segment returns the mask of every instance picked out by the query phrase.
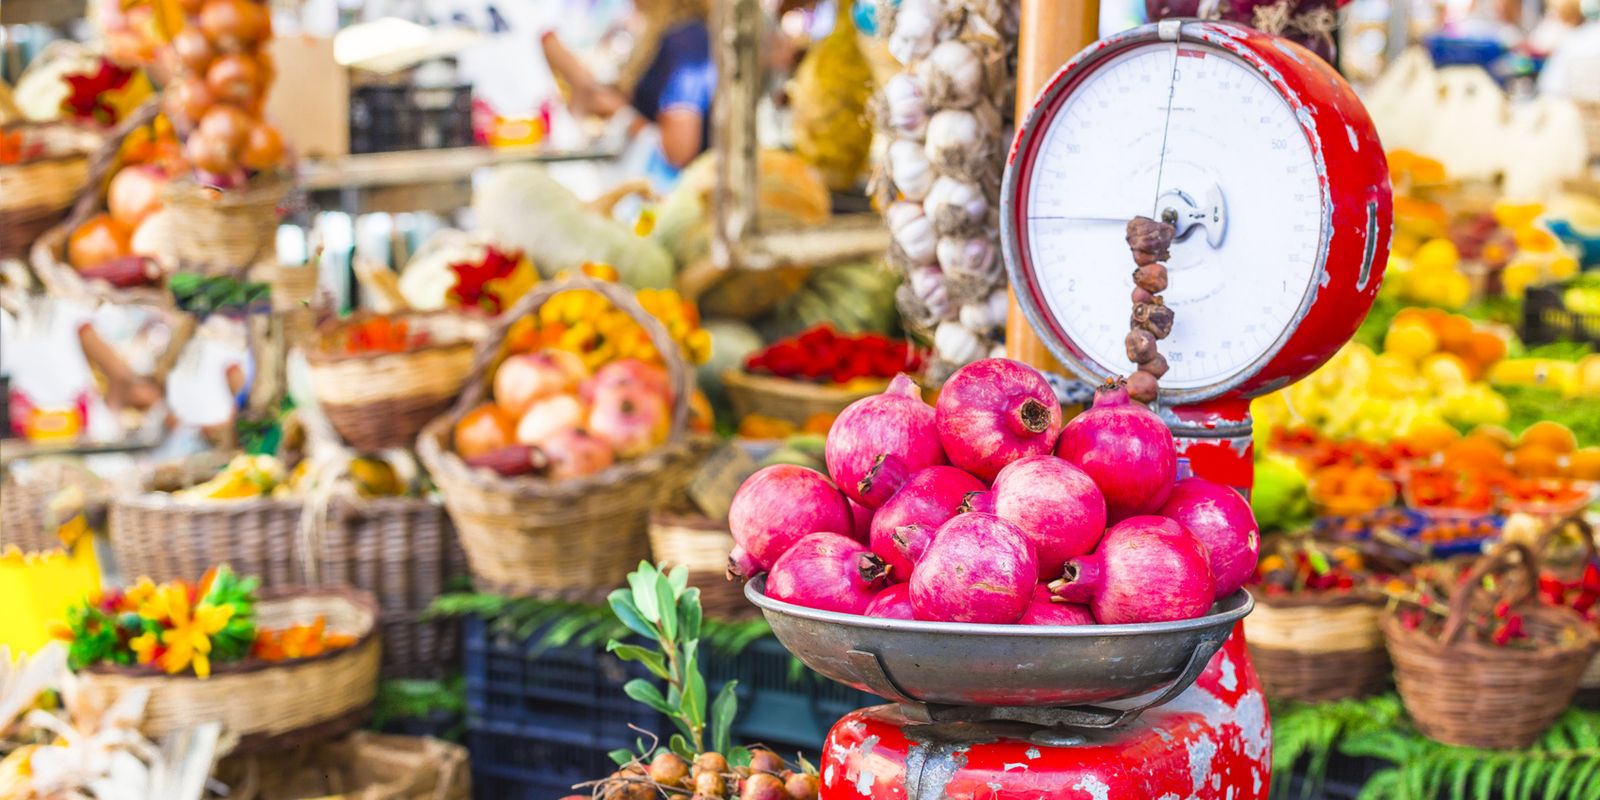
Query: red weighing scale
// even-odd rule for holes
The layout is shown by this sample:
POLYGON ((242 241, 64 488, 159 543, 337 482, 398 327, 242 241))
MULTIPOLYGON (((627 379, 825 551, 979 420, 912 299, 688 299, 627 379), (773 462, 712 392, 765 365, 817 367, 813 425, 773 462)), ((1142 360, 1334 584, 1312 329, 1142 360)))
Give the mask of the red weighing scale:
MULTIPOLYGON (((1124 350, 1133 286, 1124 226, 1135 214, 1171 221, 1177 229, 1164 299, 1177 315, 1172 334, 1159 345, 1172 368, 1161 380, 1160 407, 1192 472, 1248 491, 1254 479, 1248 399, 1286 386, 1320 366, 1353 334, 1376 296, 1389 251, 1392 214, 1387 162, 1371 120, 1348 84, 1318 56, 1284 39, 1225 21, 1165 20, 1098 41, 1074 57, 1048 84, 1020 126, 1004 175, 1001 216, 1003 251, 1019 306, 1048 349, 1080 379, 1092 383, 1134 370, 1124 350)), ((876 619, 814 610, 769 600, 759 578, 745 586, 783 644, 816 672, 892 701, 846 715, 831 730, 823 748, 821 797, 977 800, 1236 800, 1268 796, 1272 736, 1265 700, 1237 626, 1253 604, 1242 589, 1201 619, 1143 625, 1060 627, 970 625, 876 619)))

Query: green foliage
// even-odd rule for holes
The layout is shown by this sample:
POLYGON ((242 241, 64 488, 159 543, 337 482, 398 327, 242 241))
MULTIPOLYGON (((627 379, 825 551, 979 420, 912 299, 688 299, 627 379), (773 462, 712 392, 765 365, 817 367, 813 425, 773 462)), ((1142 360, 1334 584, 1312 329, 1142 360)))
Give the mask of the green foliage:
POLYGON ((230 276, 204 276, 192 273, 178 273, 171 277, 168 284, 176 306, 181 311, 202 317, 222 311, 242 312, 247 311, 265 311, 270 297, 270 286, 266 283, 242 281, 230 276))
MULTIPOLYGON (((391 679, 380 682, 375 702, 371 727, 378 729, 393 721, 403 719, 424 719, 439 712, 456 718, 464 715, 466 708, 464 678, 458 674, 442 680, 406 679, 391 679)), ((464 729, 464 722, 459 722, 455 729, 445 732, 444 739, 459 739, 464 729)))
POLYGON ((224 627, 211 637, 212 658, 220 662, 235 661, 245 658, 249 653, 256 637, 255 601, 260 582, 258 576, 242 577, 225 565, 217 567, 202 603, 218 607, 231 604, 235 610, 224 627))
POLYGON ((1563 424, 1572 430, 1581 445, 1600 445, 1600 413, 1595 413, 1593 403, 1573 400, 1565 397, 1558 391, 1543 387, 1523 386, 1504 386, 1496 389, 1506 398, 1511 414, 1505 427, 1514 434, 1518 434, 1534 422, 1548 420, 1563 424))
POLYGON ((1375 758, 1391 762, 1395 765, 1378 773, 1364 786, 1360 800, 1487 800, 1492 797, 1519 800, 1600 797, 1600 713, 1571 708, 1536 745, 1526 750, 1500 751, 1455 747, 1434 742, 1414 730, 1404 716, 1398 696, 1384 696, 1311 705, 1291 703, 1273 705, 1275 798, 1293 800, 1286 791, 1289 773, 1304 758, 1308 783, 1298 797, 1317 797, 1329 756, 1336 750, 1345 756, 1375 758))

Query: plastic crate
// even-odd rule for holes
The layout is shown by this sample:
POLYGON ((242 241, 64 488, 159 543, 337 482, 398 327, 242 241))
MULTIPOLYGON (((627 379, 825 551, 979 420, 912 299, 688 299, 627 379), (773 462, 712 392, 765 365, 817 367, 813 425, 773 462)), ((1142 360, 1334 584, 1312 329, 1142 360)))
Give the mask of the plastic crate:
POLYGON ((430 88, 402 85, 379 85, 356 86, 350 94, 350 152, 355 153, 370 153, 469 146, 473 144, 471 87, 466 85, 430 88))
POLYGON ((736 744, 766 744, 787 758, 797 751, 813 756, 819 752, 827 732, 840 717, 858 708, 884 704, 882 698, 850 688, 819 675, 800 665, 774 637, 765 637, 752 643, 735 658, 715 657, 705 660, 708 690, 714 696, 728 680, 739 680, 735 693, 739 700, 739 708, 732 734, 736 744))
POLYGON ((577 735, 500 725, 469 730, 466 743, 470 754, 474 797, 480 800, 552 800, 572 794, 588 794, 587 790, 573 790, 572 785, 605 778, 617 768, 608 755, 611 750, 634 747, 631 739, 590 739, 577 735))
POLYGON ((1559 341, 1579 342, 1600 346, 1600 314, 1576 312, 1568 309, 1564 301, 1565 283, 1528 287, 1524 296, 1521 338, 1527 344, 1542 344, 1559 341))
POLYGON ((632 742, 637 733, 629 728, 630 724, 658 734, 666 733, 667 723, 660 715, 625 695, 622 688, 630 679, 650 677, 641 665, 626 663, 598 647, 536 647, 542 630, 522 639, 496 629, 494 624, 476 616, 465 619, 463 650, 467 720, 470 728, 527 731, 550 731, 597 740, 632 742))

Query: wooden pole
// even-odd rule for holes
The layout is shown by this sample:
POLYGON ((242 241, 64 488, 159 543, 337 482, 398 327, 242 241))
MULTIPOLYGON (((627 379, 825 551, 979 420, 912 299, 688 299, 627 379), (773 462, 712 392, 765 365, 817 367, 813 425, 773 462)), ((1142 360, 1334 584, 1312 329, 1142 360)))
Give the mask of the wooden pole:
MULTIPOLYGON (((1098 39, 1099 0, 1021 0, 1016 91, 1016 119, 1020 122, 1031 108, 1035 98, 1050 79, 1069 58, 1098 39)), ((1007 321, 1006 343, 1008 356, 1045 370, 1060 372, 1060 367, 1022 313, 1013 293, 1007 321)))

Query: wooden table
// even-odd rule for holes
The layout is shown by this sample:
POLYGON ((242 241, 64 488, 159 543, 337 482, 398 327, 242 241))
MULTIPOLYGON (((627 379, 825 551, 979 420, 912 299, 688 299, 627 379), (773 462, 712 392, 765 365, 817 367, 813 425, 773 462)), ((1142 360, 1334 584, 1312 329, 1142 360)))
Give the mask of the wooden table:
POLYGON ((497 148, 470 147, 364 154, 308 160, 300 166, 300 185, 313 199, 313 205, 340 208, 348 213, 425 211, 448 212, 470 205, 470 178, 477 169, 511 163, 546 163, 614 160, 619 154, 618 150, 598 148, 558 150, 542 147, 497 148), (336 194, 339 199, 327 204, 315 202, 336 194))

